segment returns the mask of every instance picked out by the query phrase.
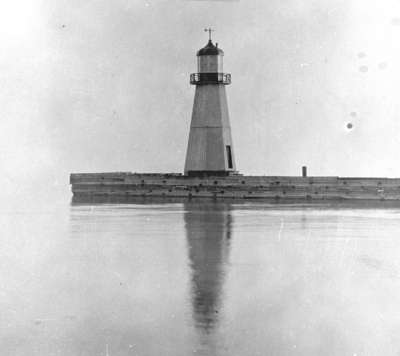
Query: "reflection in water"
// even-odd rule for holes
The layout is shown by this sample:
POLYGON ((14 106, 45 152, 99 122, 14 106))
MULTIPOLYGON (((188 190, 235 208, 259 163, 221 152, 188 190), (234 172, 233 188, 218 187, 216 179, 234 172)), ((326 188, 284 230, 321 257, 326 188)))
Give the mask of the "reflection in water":
MULTIPOLYGON (((129 199, 121 201, 73 201, 70 233, 62 238, 49 235, 47 244, 57 244, 47 255, 56 256, 51 265, 58 273, 40 279, 41 290, 54 290, 58 298, 54 312, 46 307, 55 299, 53 293, 35 300, 43 308, 31 318, 35 321, 49 318, 65 320, 64 310, 74 317, 68 333, 60 336, 67 346, 61 355, 78 354, 83 356, 102 355, 108 343, 110 355, 123 356, 131 354, 177 356, 197 355, 228 356, 273 355, 277 356, 306 355, 396 355, 400 349, 400 341, 391 337, 398 330, 399 316, 393 313, 400 301, 399 267, 397 262, 400 251, 398 238, 400 209, 392 205, 356 205, 348 203, 288 204, 229 202, 129 199)), ((67 326, 57 323, 52 330, 64 330, 67 326)), ((55 354, 41 350, 35 356, 55 354)), ((41 321, 40 328, 50 321, 41 321)), ((48 350, 56 350, 54 343, 48 350)))
POLYGON ((194 205, 186 202, 185 207, 184 218, 191 270, 192 296, 193 311, 196 327, 209 333, 217 322, 221 307, 221 296, 227 261, 229 253, 229 246, 231 235, 232 218, 231 213, 231 208, 229 204, 216 203, 212 203, 201 205, 194 205))
POLYGON ((400 302, 400 241, 400 207, 384 203, 364 206, 351 204, 281 204, 235 201, 230 204, 206 201, 177 201, 92 199, 80 202, 74 200, 71 209, 16 211, 0 214, 0 224, 2 228, 0 273, 2 278, 0 331, 1 355, 29 356, 105 355, 107 349, 110 356, 142 355, 187 356, 243 356, 264 355, 285 356, 400 355, 400 340, 398 336, 400 317, 396 311, 400 302))

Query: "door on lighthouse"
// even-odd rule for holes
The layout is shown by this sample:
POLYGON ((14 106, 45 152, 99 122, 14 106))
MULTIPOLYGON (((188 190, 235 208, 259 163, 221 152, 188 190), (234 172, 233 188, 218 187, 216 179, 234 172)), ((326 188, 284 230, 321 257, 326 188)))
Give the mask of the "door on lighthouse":
POLYGON ((226 146, 227 160, 228 164, 228 168, 231 169, 233 168, 232 155, 231 150, 231 146, 229 145, 226 146))

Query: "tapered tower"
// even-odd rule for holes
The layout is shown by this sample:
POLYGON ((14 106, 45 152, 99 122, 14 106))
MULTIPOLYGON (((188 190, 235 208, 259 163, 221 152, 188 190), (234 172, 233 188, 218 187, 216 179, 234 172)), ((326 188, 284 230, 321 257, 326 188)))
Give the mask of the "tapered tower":
POLYGON ((198 72, 190 75, 190 83, 196 86, 187 151, 184 171, 185 175, 196 176, 228 175, 236 171, 226 93, 225 86, 231 84, 231 75, 223 72, 223 60, 224 52, 218 46, 218 44, 214 45, 211 39, 211 29, 208 29, 209 35, 209 40, 206 46, 197 52, 197 58, 198 72))

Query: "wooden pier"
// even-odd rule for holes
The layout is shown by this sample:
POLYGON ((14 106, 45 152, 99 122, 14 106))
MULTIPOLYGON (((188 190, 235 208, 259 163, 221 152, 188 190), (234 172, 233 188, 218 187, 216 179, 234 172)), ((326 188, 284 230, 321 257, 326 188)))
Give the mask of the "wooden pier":
POLYGON ((72 186, 72 191, 75 197, 108 196, 157 197, 198 198, 235 199, 262 199, 291 200, 295 199, 308 200, 400 200, 400 178, 381 178, 318 176, 247 176, 241 175, 198 177, 191 177, 176 173, 164 174, 145 174, 125 172, 117 172, 115 173, 82 173, 70 175, 70 182, 72 186))

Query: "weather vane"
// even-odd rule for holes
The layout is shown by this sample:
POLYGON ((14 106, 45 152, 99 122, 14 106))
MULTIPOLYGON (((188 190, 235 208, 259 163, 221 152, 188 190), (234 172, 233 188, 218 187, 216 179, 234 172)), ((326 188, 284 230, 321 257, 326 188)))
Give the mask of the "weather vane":
POLYGON ((212 32, 216 31, 210 28, 207 29, 204 29, 205 32, 209 32, 209 39, 211 42, 211 32, 212 32))

